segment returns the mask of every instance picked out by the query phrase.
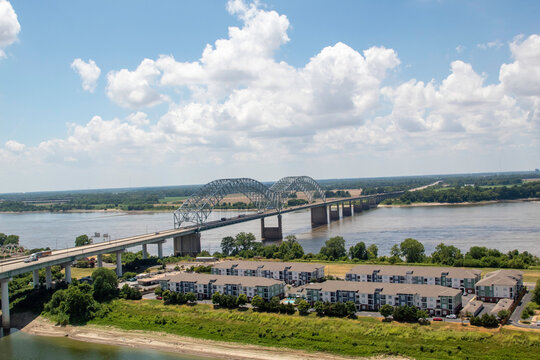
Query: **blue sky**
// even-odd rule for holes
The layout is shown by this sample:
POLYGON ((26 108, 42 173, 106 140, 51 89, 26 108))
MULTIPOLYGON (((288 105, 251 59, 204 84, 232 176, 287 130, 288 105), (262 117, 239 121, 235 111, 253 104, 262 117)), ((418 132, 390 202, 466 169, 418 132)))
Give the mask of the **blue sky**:
POLYGON ((296 173, 321 178, 379 176, 532 169, 539 167, 540 117, 540 3, 536 1, 267 1, 258 3, 238 1, 91 1, 0 1, 0 167, 0 192, 203 183, 219 177, 246 176, 268 181, 296 173))

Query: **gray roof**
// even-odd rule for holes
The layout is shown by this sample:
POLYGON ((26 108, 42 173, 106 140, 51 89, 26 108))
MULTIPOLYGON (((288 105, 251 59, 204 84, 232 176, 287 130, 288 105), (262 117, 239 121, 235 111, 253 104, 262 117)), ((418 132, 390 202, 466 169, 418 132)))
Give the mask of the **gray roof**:
POLYGON ((284 283, 281 281, 261 277, 243 276, 234 276, 210 274, 194 273, 181 273, 167 278, 171 282, 192 282, 202 284, 207 284, 211 283, 215 285, 222 285, 233 284, 241 286, 247 286, 251 287, 262 286, 271 286, 284 283))
POLYGON ((494 315, 497 315, 499 311, 504 310, 509 310, 513 303, 513 301, 512 299, 504 298, 502 300, 501 298, 493 308, 490 313, 494 315))
POLYGON ((253 270, 262 269, 260 270, 281 271, 285 269, 285 268, 289 268, 290 271, 303 272, 313 272, 320 268, 324 268, 325 265, 317 263, 286 262, 274 261, 257 261, 235 260, 226 260, 218 263, 213 266, 214 268, 225 269, 235 267, 236 269, 253 270))
POLYGON ((477 269, 464 268, 446 267, 416 266, 381 265, 365 264, 367 265, 358 265, 351 269, 348 273, 353 274, 371 274, 376 271, 378 271, 378 275, 392 275, 405 276, 409 274, 413 276, 432 277, 439 277, 443 274, 450 278, 475 278, 481 274, 481 271, 477 269))
POLYGON ((481 301, 476 300, 472 300, 462 309, 461 313, 464 314, 470 313, 471 314, 475 314, 478 310, 479 309, 483 307, 484 303, 481 301))
POLYGON ((329 280, 321 283, 309 284, 304 286, 305 289, 313 289, 325 292, 346 291, 352 291, 362 293, 374 293, 378 288, 381 294, 389 295, 406 294, 417 294, 423 297, 454 296, 461 294, 461 290, 435 285, 408 284, 388 283, 364 282, 341 281, 335 280, 329 280))
POLYGON ((493 272, 487 273, 484 278, 476 283, 477 286, 488 286, 497 285, 510 286, 514 286, 521 282, 523 277, 523 272, 516 270, 498 270, 493 272))

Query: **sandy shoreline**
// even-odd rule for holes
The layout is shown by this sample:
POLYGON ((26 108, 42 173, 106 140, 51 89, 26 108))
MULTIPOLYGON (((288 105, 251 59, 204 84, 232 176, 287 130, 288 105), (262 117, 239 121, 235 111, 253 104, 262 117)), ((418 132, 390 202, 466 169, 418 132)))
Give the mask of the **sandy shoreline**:
POLYGON ((503 203, 517 203, 528 202, 539 203, 540 199, 536 198, 532 198, 530 199, 504 200, 494 200, 474 202, 450 203, 423 203, 401 204, 391 204, 393 205, 378 204, 377 207, 393 208, 394 207, 426 207, 449 206, 470 206, 485 205, 503 203))
MULTIPOLYGON (((309 352, 284 348, 266 347, 262 346, 223 342, 186 337, 157 332, 141 331, 137 330, 127 331, 111 327, 100 327, 91 325, 81 326, 68 326, 64 327, 56 326, 50 321, 40 316, 36 318, 20 330, 26 333, 39 336, 60 337, 66 337, 75 340, 93 343, 124 346, 136 348, 152 349, 184 355, 190 355, 220 359, 259 360, 281 359, 286 360, 310 360, 314 359, 323 360, 343 360, 352 358, 323 353, 309 352)), ((376 356, 368 359, 403 360, 407 358, 391 356, 376 356)), ((369 358, 354 358, 358 359, 367 359, 369 358)))

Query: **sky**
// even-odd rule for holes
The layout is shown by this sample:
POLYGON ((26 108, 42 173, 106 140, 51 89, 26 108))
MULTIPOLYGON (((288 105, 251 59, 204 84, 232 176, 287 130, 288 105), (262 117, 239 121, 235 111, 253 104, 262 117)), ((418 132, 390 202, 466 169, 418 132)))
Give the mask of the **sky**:
POLYGON ((540 1, 319 1, 315 0, 219 1, 90 1, 0 0, 0 193, 74 189, 201 184, 220 178, 248 177, 267 182, 291 175, 307 175, 318 179, 533 170, 540 167, 540 1))

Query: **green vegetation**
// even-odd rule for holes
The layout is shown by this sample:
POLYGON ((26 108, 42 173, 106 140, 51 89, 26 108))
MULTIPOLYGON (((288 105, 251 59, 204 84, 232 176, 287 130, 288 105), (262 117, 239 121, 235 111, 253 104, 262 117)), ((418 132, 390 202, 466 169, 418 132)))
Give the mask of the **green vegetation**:
POLYGON ((314 305, 315 312, 318 316, 339 317, 346 317, 355 318, 356 310, 355 304, 351 301, 347 301, 346 303, 340 302, 333 303, 317 301, 314 305))
POLYGON ((539 279, 536 281, 536 285, 533 292, 532 299, 535 302, 540 306, 540 279, 539 279))
POLYGON ((3 233, 0 233, 0 246, 12 244, 17 245, 19 244, 19 236, 17 235, 7 235, 3 233))
POLYGON ((84 323, 93 318, 101 308, 100 304, 94 299, 91 286, 85 283, 81 284, 75 282, 64 290, 57 290, 53 295, 51 300, 45 304, 44 311, 54 320, 59 324, 66 325, 69 323, 84 323))
POLYGON ((118 296, 118 279, 116 273, 112 270, 104 268, 99 268, 92 273, 93 287, 93 296, 97 301, 101 302, 110 301, 118 296))
MULTIPOLYGON (((424 245, 415 239, 408 238, 399 244, 394 244, 391 249, 390 256, 378 256, 378 248, 374 243, 366 247, 365 242, 360 242, 350 247, 348 253, 345 247, 345 240, 339 236, 334 237, 326 241, 318 254, 305 254, 302 247, 297 241, 295 236, 290 236, 278 246, 274 245, 264 246, 259 242, 255 242, 255 236, 250 233, 240 233, 235 237, 224 237, 221 244, 222 253, 215 253, 214 256, 219 257, 236 256, 244 258, 252 258, 256 256, 271 259, 291 260, 346 261, 352 260, 356 262, 364 261, 369 263, 396 264, 404 261, 408 263, 432 265, 442 265, 460 267, 499 268, 509 268, 524 269, 540 265, 540 259, 526 251, 522 252, 515 250, 503 253, 498 250, 484 247, 474 246, 464 255, 456 246, 439 244, 431 255, 426 255, 424 245)), ((169 262, 171 259, 163 259, 163 262, 169 262)))
POLYGON ((469 319, 471 325, 476 326, 481 326, 489 328, 493 328, 498 327, 499 323, 499 322, 496 316, 485 313, 480 317, 472 316, 469 319))
POLYGON ((451 203, 474 202, 496 200, 511 200, 531 198, 540 198, 540 182, 536 181, 508 187, 508 186, 487 187, 475 185, 476 186, 463 186, 443 188, 432 187, 412 192, 407 191, 398 198, 385 200, 382 204, 400 204, 423 203, 451 203))
POLYGON ((285 347, 310 351, 320 351, 351 356, 371 356, 383 354, 407 356, 418 359, 535 359, 540 349, 540 334, 508 330, 495 331, 466 327, 456 324, 433 324, 429 326, 422 326, 415 324, 386 323, 374 318, 345 319, 339 318, 319 318, 314 314, 301 316, 273 314, 248 310, 243 311, 220 309, 214 309, 209 305, 179 306, 166 306, 157 301, 132 302, 117 300, 111 303, 110 311, 90 321, 91 324, 116 327, 127 330, 159 331, 184 336, 223 341, 269 346, 285 347))
POLYGON ((245 294, 241 294, 237 297, 232 295, 224 294, 218 293, 220 292, 215 292, 212 296, 212 303, 216 306, 223 308, 231 309, 235 309, 246 304, 247 302, 247 298, 245 294))
POLYGON ((90 238, 86 235, 79 235, 75 240, 75 247, 77 247, 91 244, 92 242, 90 238))
POLYGON ((536 309, 540 307, 539 305, 534 302, 529 302, 524 309, 521 315, 521 318, 524 320, 528 319, 534 315, 536 309))

